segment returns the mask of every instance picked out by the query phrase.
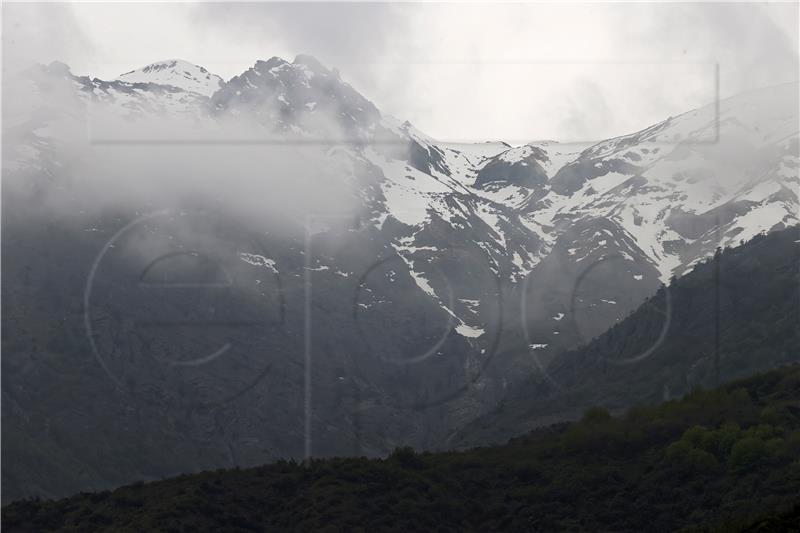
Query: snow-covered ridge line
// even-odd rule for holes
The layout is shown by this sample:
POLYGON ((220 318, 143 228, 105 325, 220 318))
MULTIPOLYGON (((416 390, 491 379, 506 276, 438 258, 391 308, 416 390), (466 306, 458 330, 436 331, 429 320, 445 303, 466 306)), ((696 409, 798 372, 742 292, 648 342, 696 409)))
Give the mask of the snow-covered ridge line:
POLYGON ((171 59, 150 64, 140 68, 122 74, 116 79, 131 83, 151 83, 171 86, 210 97, 219 89, 223 82, 222 78, 207 71, 204 67, 179 59, 171 59))

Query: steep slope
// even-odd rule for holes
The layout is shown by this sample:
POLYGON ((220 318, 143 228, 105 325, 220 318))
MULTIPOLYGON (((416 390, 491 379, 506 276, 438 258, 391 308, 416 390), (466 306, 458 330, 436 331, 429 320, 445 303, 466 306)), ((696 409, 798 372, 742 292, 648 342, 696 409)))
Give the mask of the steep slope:
POLYGON ((388 531, 660 531, 691 530, 735 532, 744 530, 797 531, 790 517, 800 491, 800 370, 794 366, 651 408, 639 408, 617 419, 601 409, 589 410, 579 423, 551 427, 500 446, 455 453, 417 454, 411 449, 398 449, 385 460, 349 459, 316 460, 304 465, 285 461, 252 469, 209 472, 154 483, 130 485, 110 492, 86 493, 56 501, 20 501, 2 508, 2 518, 5 531, 79 531, 100 528, 115 530, 272 531, 351 530, 388 531))
POLYGON ((740 95, 669 119, 637 133, 601 142, 584 150, 579 157, 554 171, 546 192, 530 199, 523 218, 541 234, 547 254, 530 274, 523 298, 530 302, 528 313, 535 323, 563 314, 577 322, 578 331, 559 331, 564 323, 551 322, 551 328, 532 328, 528 343, 558 345, 565 336, 589 340, 635 308, 644 298, 672 276, 686 273, 699 261, 710 256, 717 247, 733 246, 763 231, 787 227, 798 222, 798 149, 798 84, 787 84, 740 95))
MULTIPOLYGON (((662 281, 686 272, 698 258, 706 257, 709 240, 716 239, 719 246, 728 246, 742 239, 747 240, 762 231, 796 221, 798 146, 797 84, 786 84, 734 97, 669 119, 635 134, 602 142, 584 151, 579 158, 558 170, 551 183, 554 194, 531 207, 533 214, 541 207, 562 202, 556 195, 569 197, 569 208, 561 215, 576 220, 588 217, 610 221, 635 240, 637 247, 660 272, 662 281)), ((573 254, 580 258, 586 256, 580 248, 573 254)))
POLYGON ((619 410, 635 404, 650 404, 680 396, 697 387, 707 387, 777 366, 800 361, 800 278, 797 267, 800 261, 800 227, 796 227, 756 237, 741 246, 726 250, 660 290, 629 317, 586 345, 558 356, 542 371, 511 392, 495 411, 469 425, 450 439, 448 443, 464 445, 502 441, 537 426, 557 420, 573 419, 589 406, 600 405, 611 410, 619 410))

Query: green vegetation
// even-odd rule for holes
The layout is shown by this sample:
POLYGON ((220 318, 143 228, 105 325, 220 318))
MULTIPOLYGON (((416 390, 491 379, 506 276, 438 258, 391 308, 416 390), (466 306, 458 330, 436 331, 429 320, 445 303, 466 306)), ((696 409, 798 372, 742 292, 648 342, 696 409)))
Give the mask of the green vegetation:
POLYGON ((686 397, 654 407, 635 408, 618 418, 599 408, 590 409, 579 422, 543 428, 503 445, 460 452, 418 453, 403 447, 382 461, 362 458, 314 460, 305 465, 286 461, 251 469, 208 472, 152 483, 127 486, 111 492, 85 493, 57 501, 20 500, 3 508, 3 531, 221 531, 646 531, 787 531, 797 527, 797 504, 800 499, 800 366, 791 366, 710 391, 695 390, 686 397))

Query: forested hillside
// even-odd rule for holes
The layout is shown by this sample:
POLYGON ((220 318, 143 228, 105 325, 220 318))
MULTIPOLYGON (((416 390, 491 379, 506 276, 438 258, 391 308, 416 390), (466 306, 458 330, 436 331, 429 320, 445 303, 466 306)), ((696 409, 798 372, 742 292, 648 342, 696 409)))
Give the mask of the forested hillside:
POLYGON ((598 407, 587 411, 579 422, 548 427, 500 446, 457 452, 419 454, 402 448, 383 461, 362 458, 315 460, 307 464, 283 462, 245 470, 225 470, 124 487, 111 492, 85 493, 58 501, 19 501, 3 508, 4 531, 342 531, 668 531, 679 529, 710 531, 787 531, 795 529, 800 482, 800 367, 792 366, 709 391, 694 391, 683 399, 652 407, 635 408, 619 418, 598 407))
POLYGON ((697 387, 708 388, 786 364, 800 362, 800 228, 794 227, 759 236, 738 247, 719 251, 715 257, 697 265, 689 274, 673 280, 624 320, 584 346, 558 355, 541 372, 510 392, 500 407, 452 436, 448 445, 463 446, 504 442, 535 427, 556 421, 577 419, 588 407, 601 406, 615 412, 634 405, 652 405, 684 395, 697 387))

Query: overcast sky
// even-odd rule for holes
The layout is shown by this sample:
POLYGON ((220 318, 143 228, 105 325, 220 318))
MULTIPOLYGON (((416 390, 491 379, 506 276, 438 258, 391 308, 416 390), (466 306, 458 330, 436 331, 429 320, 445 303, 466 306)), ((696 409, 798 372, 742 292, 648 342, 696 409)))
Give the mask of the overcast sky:
POLYGON ((715 99, 715 65, 719 65, 721 97, 798 79, 798 6, 796 2, 766 4, 700 3, 596 3, 592 4, 420 3, 343 4, 339 3, 99 3, 3 4, 3 57, 5 70, 34 62, 64 61, 76 72, 106 79, 159 60, 180 58, 202 65, 226 79, 242 72, 256 61, 278 55, 291 60, 298 53, 312 54, 330 67, 338 67, 342 77, 386 112, 412 122, 417 128, 443 141, 500 140, 518 143, 534 140, 594 140, 629 133, 715 99))

